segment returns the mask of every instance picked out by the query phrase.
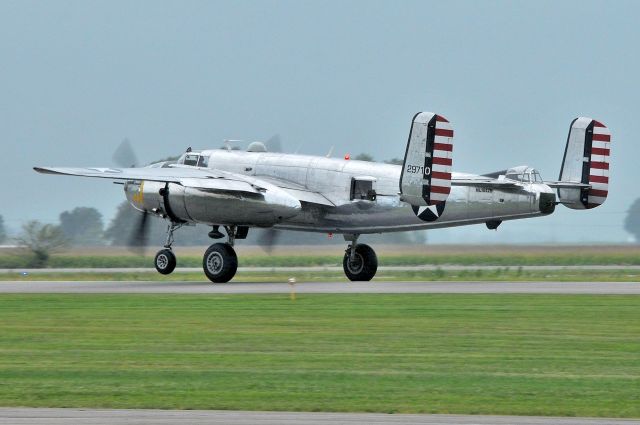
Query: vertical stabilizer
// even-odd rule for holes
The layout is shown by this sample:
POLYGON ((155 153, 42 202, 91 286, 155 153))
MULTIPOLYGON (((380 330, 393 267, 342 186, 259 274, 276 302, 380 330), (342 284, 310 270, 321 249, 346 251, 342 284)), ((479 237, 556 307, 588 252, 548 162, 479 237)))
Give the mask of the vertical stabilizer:
POLYGON ((414 206, 429 206, 443 204, 447 199, 451 190, 451 176, 453 141, 453 130, 448 120, 442 116, 429 112, 422 112, 415 115, 413 119, 408 140, 400 181, 400 191, 402 200, 414 206))
POLYGON ((608 194, 610 145, 611 139, 611 134, 608 128, 599 121, 585 117, 578 117, 572 123, 570 128, 559 178, 560 182, 590 185, 584 188, 559 188, 558 193, 560 202, 572 209, 587 209, 594 208, 604 203, 608 194))

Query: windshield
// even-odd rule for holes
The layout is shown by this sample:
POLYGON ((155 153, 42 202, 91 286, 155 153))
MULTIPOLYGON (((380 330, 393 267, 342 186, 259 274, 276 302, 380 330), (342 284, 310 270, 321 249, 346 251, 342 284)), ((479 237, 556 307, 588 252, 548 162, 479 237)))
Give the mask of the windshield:
POLYGON ((192 166, 196 166, 198 162, 199 155, 195 154, 188 154, 186 155, 185 155, 183 164, 186 165, 192 166))
POLYGON ((524 179, 524 174, 507 174, 505 177, 509 179, 519 181, 523 181, 524 179))

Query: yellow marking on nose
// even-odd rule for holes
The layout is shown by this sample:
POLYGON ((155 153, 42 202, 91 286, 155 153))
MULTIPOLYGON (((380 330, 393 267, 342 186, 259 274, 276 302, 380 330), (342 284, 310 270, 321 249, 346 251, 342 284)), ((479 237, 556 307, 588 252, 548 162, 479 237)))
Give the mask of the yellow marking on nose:
POLYGON ((132 197, 133 202, 141 206, 144 204, 144 194, 143 190, 144 186, 144 181, 141 181, 140 185, 139 185, 137 193, 135 193, 132 197))

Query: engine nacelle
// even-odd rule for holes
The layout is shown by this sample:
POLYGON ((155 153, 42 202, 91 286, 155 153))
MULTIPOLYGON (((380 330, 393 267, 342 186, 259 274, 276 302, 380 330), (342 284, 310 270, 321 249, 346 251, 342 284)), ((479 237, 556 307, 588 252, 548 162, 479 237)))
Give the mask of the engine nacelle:
POLYGON ((148 181, 127 182, 124 187, 127 198, 136 209, 178 222, 194 222, 207 224, 255 226, 269 227, 298 214, 301 208, 300 202, 286 192, 276 187, 270 187, 263 192, 257 193, 230 191, 210 190, 183 186, 179 184, 148 181))

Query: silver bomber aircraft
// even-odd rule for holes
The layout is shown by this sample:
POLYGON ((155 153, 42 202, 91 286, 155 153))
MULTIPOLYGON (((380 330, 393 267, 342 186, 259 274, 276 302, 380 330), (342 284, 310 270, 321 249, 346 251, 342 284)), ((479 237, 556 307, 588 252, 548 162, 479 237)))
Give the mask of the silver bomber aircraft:
POLYGON ((484 223, 490 229, 496 229, 503 221, 544 216, 553 213, 558 203, 573 209, 589 209, 601 205, 607 197, 611 135, 607 127, 595 119, 580 117, 571 123, 558 181, 543 181, 537 170, 526 165, 482 175, 452 172, 453 130, 448 120, 434 113, 422 112, 413 117, 402 166, 333 158, 267 152, 264 144, 253 142, 247 152, 227 149, 193 151, 189 149, 176 162, 162 162, 139 168, 64 168, 34 167, 39 173, 104 178, 120 182, 130 203, 143 214, 142 224, 150 214, 168 220, 166 244, 155 256, 155 268, 162 274, 170 274, 176 266, 176 258, 172 251, 173 232, 183 225, 198 223, 213 226, 209 236, 215 239, 224 237, 218 226, 226 230, 227 243, 215 243, 206 250, 203 260, 204 273, 213 282, 227 282, 235 276, 238 262, 233 246, 236 240, 245 238, 250 228, 270 228, 342 234, 348 244, 343 261, 344 272, 351 281, 369 281, 377 271, 377 256, 369 245, 358 243, 359 236, 365 234, 439 228, 484 223))

